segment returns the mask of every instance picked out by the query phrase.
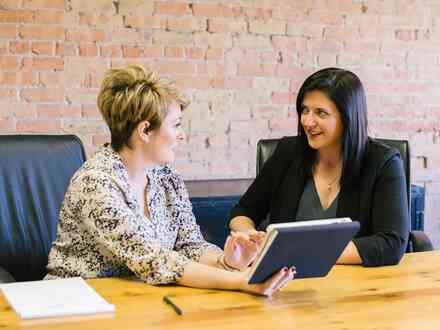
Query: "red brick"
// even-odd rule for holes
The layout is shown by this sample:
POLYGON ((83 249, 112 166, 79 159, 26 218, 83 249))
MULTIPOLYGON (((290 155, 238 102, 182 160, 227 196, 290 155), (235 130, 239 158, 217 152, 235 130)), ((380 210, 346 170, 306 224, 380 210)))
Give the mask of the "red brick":
POLYGON ((118 27, 122 27, 124 24, 123 20, 123 16, 119 15, 112 15, 108 13, 104 13, 100 12, 96 13, 86 12, 79 12, 79 25, 82 26, 97 27, 104 28, 107 26, 118 27))
POLYGON ((343 45, 342 41, 330 40, 319 40, 311 39, 307 41, 308 49, 312 52, 318 54, 321 52, 335 53, 339 52, 343 49, 343 45))
POLYGON ((286 23, 278 20, 253 20, 249 22, 249 32, 251 33, 267 35, 285 35, 286 33, 286 23))
POLYGON ((30 48, 29 46, 29 42, 15 41, 10 41, 9 44, 9 52, 13 54, 24 54, 28 53, 30 48))
POLYGON ((0 131, 11 132, 15 131, 15 120, 13 119, 1 119, 0 117, 0 131))
POLYGON ((213 62, 203 62, 205 63, 201 63, 197 64, 197 72, 198 74, 214 76, 216 77, 221 76, 225 76, 225 68, 224 64, 217 63, 213 62))
POLYGON ((381 46, 381 43, 380 43, 376 41, 365 42, 352 40, 354 41, 349 41, 345 42, 345 47, 344 52, 345 54, 349 53, 362 54, 378 54, 381 46))
POLYGON ((273 11, 272 9, 260 8, 243 8, 243 15, 249 18, 256 19, 268 19, 272 17, 272 13, 273 11))
POLYGON ((205 57, 205 51, 203 48, 197 47, 186 47, 185 50, 186 58, 193 59, 204 59, 205 57))
POLYGON ((226 88, 235 89, 250 89, 252 86, 252 78, 241 78, 228 77, 225 81, 225 86, 226 88))
POLYGON ((294 104, 295 102, 293 95, 291 92, 273 92, 271 96, 271 99, 274 104, 283 104, 287 105, 294 104))
MULTIPOLYGON (((355 29, 347 28, 336 27, 330 26, 332 27, 325 27, 324 30, 324 38, 326 39, 347 40, 359 40, 360 38, 359 32, 355 29)), ((322 27, 320 27, 321 35, 322 37, 322 27)))
POLYGON ((0 40, 0 55, 3 55, 8 53, 8 42, 4 40, 0 40))
POLYGON ((93 135, 92 136, 92 141, 93 145, 100 146, 110 141, 110 137, 109 135, 101 134, 95 134, 93 135))
POLYGON ((104 41, 106 37, 106 33, 104 31, 98 30, 89 30, 83 29, 85 30, 67 30, 66 37, 67 41, 80 42, 99 42, 104 41))
MULTIPOLYGON (((183 46, 192 45, 193 43, 193 39, 191 34, 187 33, 182 33, 170 31, 153 31, 153 44, 158 45, 172 46, 176 45, 183 46)), ((197 33, 197 34, 203 32, 194 32, 197 33)))
MULTIPOLYGON (((105 13, 114 14, 116 10, 115 5, 113 1, 105 0, 92 0, 94 1, 86 0, 69 0, 69 6, 72 11, 81 12, 105 13)), ((119 3, 119 8, 123 8, 128 5, 132 5, 134 0, 120 0, 119 3)))
POLYGON ((195 65, 191 63, 184 62, 178 61, 161 61, 156 64, 155 68, 159 73, 166 74, 194 74, 196 70, 195 69, 195 65))
POLYGON ((64 59, 60 58, 50 57, 33 57, 31 58, 24 58, 23 61, 23 66, 25 69, 46 70, 63 70, 64 68, 64 59))
POLYGON ((1 0, 1 7, 6 10, 11 9, 21 9, 23 5, 23 0, 1 0))
POLYGON ((211 17, 236 17, 242 14, 241 8, 233 7, 228 7, 223 5, 195 3, 192 6, 194 16, 211 17))
POLYGON ((146 57, 157 58, 161 58, 163 55, 163 48, 161 47, 149 46, 151 47, 144 47, 143 52, 143 56, 146 57))
POLYGON ((0 56, 0 68, 3 70, 10 70, 17 69, 19 66, 19 62, 17 57, 13 56, 0 56))
POLYGON ((40 24, 55 24, 62 25, 65 26, 63 27, 76 25, 76 16, 75 16, 71 13, 67 13, 59 11, 47 10, 39 10, 35 12, 35 23, 40 24))
POLYGON ((123 57, 134 57, 136 58, 141 56, 142 54, 142 48, 138 46, 123 46, 122 49, 123 53, 123 57))
POLYGON ((66 92, 66 97, 67 101, 74 103, 80 103, 87 102, 89 103, 96 102, 96 99, 97 91, 93 90, 90 88, 69 88, 66 92))
POLYGON ((70 117, 79 118, 81 117, 81 106, 69 106, 63 103, 59 104, 37 104, 36 108, 37 116, 40 118, 61 118, 65 117, 70 118, 70 117))
POLYGON ((74 56, 78 54, 78 47, 76 43, 69 43, 57 42, 56 45, 56 55, 61 56, 74 56))
POLYGON ((23 100, 30 102, 59 102, 64 100, 64 90, 58 89, 36 88, 29 88, 27 89, 23 89, 20 94, 23 100))
POLYGON ((65 28, 57 26, 39 25, 30 25, 28 26, 21 26, 19 32, 20 36, 24 39, 33 39, 60 40, 64 40, 65 36, 65 28))
POLYGON ((222 48, 208 48, 206 51, 206 59, 209 60, 218 60, 223 58, 224 54, 224 49, 222 48))
POLYGON ((65 9, 67 0, 24 0, 23 6, 26 8, 39 9, 43 8, 58 9, 65 9))
POLYGON ((0 90, 0 99, 5 100, 12 100, 16 101, 17 99, 17 91, 14 87, 14 89, 7 88, 3 88, 1 89, 0 90))
POLYGON ((95 103, 93 104, 83 104, 81 107, 81 113, 82 117, 87 118, 102 118, 98 108, 96 104, 95 103))
POLYGON ((40 72, 39 73, 39 84, 46 87, 61 87, 65 86, 66 82, 66 78, 68 78, 68 75, 63 71, 42 71, 40 72))
POLYGON ((417 31, 415 30, 408 29, 402 30, 404 29, 400 29, 395 31, 395 37, 397 40, 406 41, 413 41, 417 40, 417 31))
POLYGON ((271 64, 267 64, 247 63, 240 63, 238 67, 238 74, 240 75, 257 76, 273 76, 275 71, 275 65, 271 64))
POLYGON ((121 57, 122 55, 122 49, 121 45, 107 45, 103 46, 100 46, 100 55, 104 57, 121 57))
POLYGON ((260 57, 262 62, 277 63, 278 63, 283 59, 282 52, 280 51, 263 51, 262 53, 261 51, 260 57))
MULTIPOLYGON (((228 48, 232 46, 232 37, 230 34, 224 33, 211 33, 204 31, 206 32, 195 32, 193 33, 194 43, 196 46, 204 46, 215 47, 228 48)), ((248 45, 243 45, 243 47, 247 46, 248 45)))
POLYGON ((182 58, 184 54, 183 49, 182 47, 165 47, 165 57, 174 58, 182 58))
POLYGON ((79 55, 85 57, 96 57, 98 54, 98 48, 96 44, 94 43, 81 43, 79 46, 79 55))
POLYGON ((266 48, 268 49, 272 47, 271 41, 269 37, 261 35, 245 34, 239 34, 235 36, 234 37, 234 46, 238 47, 249 48, 266 48))
POLYGON ((0 38, 16 38, 18 33, 18 29, 16 26, 8 24, 0 24, 0 38))
POLYGON ((21 119, 17 121, 16 128, 17 132, 38 133, 57 132, 61 130, 61 123, 60 119, 21 119))
POLYGON ((333 25, 342 26, 344 23, 344 16, 342 13, 335 11, 313 9, 306 15, 307 19, 310 23, 314 23, 326 25, 333 25))
POLYGON ((258 118, 262 118, 269 119, 273 118, 279 114, 282 113, 282 107, 270 106, 259 106, 255 108, 254 115, 258 118))
POLYGON ((158 16, 149 16, 129 15, 125 15, 124 18, 123 23, 124 27, 129 28, 146 29, 144 28, 151 29, 165 29, 167 26, 167 21, 165 18, 158 16))
POLYGON ((197 76, 184 76, 181 75, 173 77, 173 80, 177 87, 181 89, 192 89, 203 90, 210 89, 215 86, 222 86, 222 84, 217 81, 216 82, 216 78, 197 76))
POLYGON ((202 31, 206 30, 207 25, 206 20, 197 18, 185 17, 183 18, 169 18, 167 21, 167 29, 171 31, 181 31, 181 32, 185 31, 189 32, 194 31, 202 31))
POLYGON ((146 39, 145 31, 141 30, 128 29, 124 28, 119 28, 121 29, 114 29, 110 33, 111 41, 115 42, 132 43, 143 43, 147 40, 146 39))
POLYGON ((189 7, 187 3, 177 2, 168 1, 164 1, 162 2, 155 2, 154 5, 154 13, 156 14, 169 15, 183 15, 190 14, 191 12, 189 7))
POLYGON ((36 81, 34 73, 31 71, 4 71, 0 72, 0 84, 5 85, 17 85, 28 86, 33 85, 36 81))
POLYGON ((289 21, 297 22, 301 20, 302 21, 304 21, 303 15, 302 15, 301 11, 297 10, 298 9, 278 8, 274 8, 271 14, 273 18, 289 21))
POLYGON ((269 121, 269 126, 270 130, 276 132, 281 135, 295 135, 297 131, 297 128, 298 124, 296 118, 286 118, 282 119, 274 119, 269 121))
POLYGON ((247 31, 247 22, 243 20, 239 20, 235 19, 236 20, 224 19, 209 19, 208 22, 208 26, 207 28, 208 32, 217 33, 233 32, 237 32, 246 33, 247 31))
POLYGON ((32 23, 34 19, 34 14, 32 11, 22 10, 0 10, 0 23, 32 23))
POLYGON ((54 46, 53 42, 32 42, 32 47, 31 49, 33 54, 40 55, 54 55, 54 46))

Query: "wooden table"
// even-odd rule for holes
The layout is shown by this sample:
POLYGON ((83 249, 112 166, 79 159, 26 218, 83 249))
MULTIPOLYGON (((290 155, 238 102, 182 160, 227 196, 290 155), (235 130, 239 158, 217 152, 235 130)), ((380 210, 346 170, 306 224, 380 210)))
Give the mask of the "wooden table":
POLYGON ((119 329, 246 329, 382 329, 440 329, 440 251, 411 254, 406 255, 399 266, 375 268, 363 268, 359 266, 335 266, 327 278, 292 281, 290 285, 270 299, 234 292, 194 289, 173 286, 153 287, 137 281, 120 279, 100 279, 88 281, 101 295, 116 306, 116 313, 108 315, 37 321, 21 321, 0 294, 0 329, 85 329, 96 330, 119 329), (164 304, 162 299, 165 294, 171 295, 174 302, 184 311, 184 315, 178 316, 170 306, 164 304))

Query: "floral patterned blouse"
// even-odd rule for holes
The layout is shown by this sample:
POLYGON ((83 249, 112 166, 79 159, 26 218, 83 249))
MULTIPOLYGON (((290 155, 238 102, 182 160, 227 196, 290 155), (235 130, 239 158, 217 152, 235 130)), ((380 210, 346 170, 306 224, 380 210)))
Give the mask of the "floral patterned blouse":
POLYGON ((150 284, 175 283, 182 276, 184 267, 190 260, 197 261, 206 249, 220 249, 204 240, 199 227, 196 223, 187 191, 181 178, 171 167, 156 167, 148 171, 146 180, 147 200, 150 216, 147 218, 138 203, 128 181, 128 174, 120 156, 110 146, 105 145, 75 173, 70 183, 61 208, 56 240, 54 241, 49 255, 47 279, 78 276, 86 278, 135 275, 150 284))

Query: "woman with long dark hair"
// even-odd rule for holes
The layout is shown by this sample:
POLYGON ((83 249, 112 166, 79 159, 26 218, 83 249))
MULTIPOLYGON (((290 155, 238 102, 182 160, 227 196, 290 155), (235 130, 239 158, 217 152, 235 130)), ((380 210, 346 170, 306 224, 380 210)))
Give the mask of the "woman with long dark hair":
POLYGON ((407 196, 403 166, 399 152, 368 137, 367 132, 367 109, 365 93, 361 82, 355 74, 349 71, 337 68, 325 68, 313 74, 305 80, 298 93, 296 105, 298 116, 298 136, 281 139, 273 156, 269 159, 256 179, 231 213, 230 228, 235 231, 243 232, 258 243, 264 235, 256 230, 269 215, 269 222, 284 222, 339 217, 347 217, 360 222, 361 228, 356 237, 347 245, 337 263, 358 264, 373 266, 397 264, 405 251, 409 232, 409 220, 407 196))

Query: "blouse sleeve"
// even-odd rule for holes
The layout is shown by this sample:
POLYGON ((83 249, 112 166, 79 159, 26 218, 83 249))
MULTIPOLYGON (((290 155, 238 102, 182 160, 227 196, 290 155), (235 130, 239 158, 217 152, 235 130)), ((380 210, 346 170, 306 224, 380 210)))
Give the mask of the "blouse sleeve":
POLYGON ((192 207, 187 190, 183 181, 179 174, 173 169, 171 173, 166 179, 164 185, 171 196, 173 211, 173 216, 176 217, 179 228, 177 238, 175 245, 175 250, 181 253, 191 260, 198 262, 200 258, 208 248, 219 252, 223 251, 215 245, 208 242, 204 239, 199 226, 192 211, 192 207))
POLYGON ((385 164, 380 173, 376 182, 373 194, 372 221, 372 229, 373 235, 357 238, 353 240, 363 261, 363 266, 374 266, 393 265, 398 263, 402 257, 406 249, 409 232, 409 217, 407 196, 404 172, 401 160, 398 156, 394 156, 385 164))
POLYGON ((154 230, 145 222, 139 220, 127 203, 123 192, 118 185, 116 180, 104 173, 99 172, 89 173, 80 177, 77 187, 79 191, 81 212, 85 227, 96 239, 97 246, 123 263, 140 278, 150 284, 164 284, 177 282, 183 274, 184 268, 189 259, 175 251, 169 250, 162 247, 155 237, 154 230))

